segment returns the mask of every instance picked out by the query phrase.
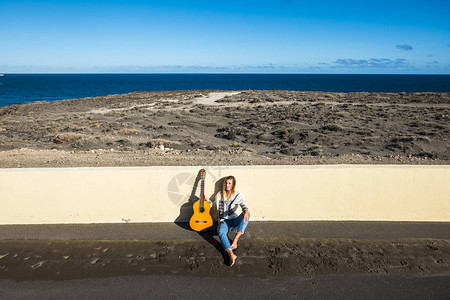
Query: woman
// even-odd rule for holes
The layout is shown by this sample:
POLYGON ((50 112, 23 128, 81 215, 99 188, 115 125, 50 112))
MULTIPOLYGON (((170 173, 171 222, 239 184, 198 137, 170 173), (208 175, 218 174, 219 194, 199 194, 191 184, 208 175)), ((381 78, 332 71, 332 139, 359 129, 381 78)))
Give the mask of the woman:
POLYGON ((242 193, 235 190, 236 184, 236 179, 232 176, 227 176, 224 180, 222 190, 216 194, 216 203, 219 214, 218 234, 222 244, 230 259, 230 266, 233 266, 237 257, 233 252, 237 247, 237 243, 240 237, 244 232, 248 224, 250 214, 242 193), (235 238, 231 244, 228 238, 228 233, 231 229, 237 231, 235 238), (242 214, 237 215, 238 204, 242 209, 242 214))

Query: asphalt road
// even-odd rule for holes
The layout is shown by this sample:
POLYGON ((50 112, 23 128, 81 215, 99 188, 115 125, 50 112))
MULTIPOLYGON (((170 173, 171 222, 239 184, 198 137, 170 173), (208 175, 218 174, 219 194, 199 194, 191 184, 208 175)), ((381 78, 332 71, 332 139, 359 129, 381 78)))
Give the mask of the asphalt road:
POLYGON ((5 280, 0 280, 1 299, 243 299, 345 299, 447 299, 450 294, 450 277, 439 277, 411 278, 391 276, 380 276, 328 275, 306 280, 295 278, 281 278, 264 280, 255 278, 210 278, 171 276, 133 276, 127 277, 77 280, 53 282, 49 281, 17 282, 5 280))

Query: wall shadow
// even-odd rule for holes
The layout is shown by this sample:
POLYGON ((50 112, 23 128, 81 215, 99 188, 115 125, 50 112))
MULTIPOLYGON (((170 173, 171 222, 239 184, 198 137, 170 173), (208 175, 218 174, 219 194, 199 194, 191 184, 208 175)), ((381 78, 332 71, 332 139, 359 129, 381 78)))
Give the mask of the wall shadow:
MULTIPOLYGON (((176 224, 180 223, 184 223, 188 220, 190 220, 193 215, 193 204, 199 199, 195 194, 199 184, 201 177, 200 171, 199 170, 196 177, 189 197, 188 202, 184 203, 180 208, 180 212, 178 216, 174 221, 176 224)), ((189 224, 187 224, 188 226, 189 228, 189 224)))
MULTIPOLYGON (((203 231, 197 232, 202 238, 216 248, 216 249, 222 256, 224 264, 229 264, 229 256, 225 252, 217 234, 217 229, 218 211, 213 206, 211 209, 210 214, 213 220, 213 225, 205 230, 203 231)), ((190 196, 187 202, 183 204, 180 208, 180 213, 174 222, 178 226, 186 230, 193 231, 190 226, 188 222, 184 221, 183 217, 189 216, 189 221, 194 213, 193 208, 193 204, 200 198, 195 195, 201 178, 201 173, 199 171, 194 182, 190 196)), ((217 193, 221 191, 223 183, 225 176, 215 182, 214 186, 214 190, 213 194, 209 196, 205 195, 208 199, 215 199, 217 193)))

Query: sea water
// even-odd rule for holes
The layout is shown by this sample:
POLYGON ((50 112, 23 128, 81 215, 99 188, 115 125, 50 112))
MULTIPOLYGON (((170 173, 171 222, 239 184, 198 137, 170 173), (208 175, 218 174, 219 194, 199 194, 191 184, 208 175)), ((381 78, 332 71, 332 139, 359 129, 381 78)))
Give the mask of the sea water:
POLYGON ((245 90, 252 89, 269 90, 273 89, 307 91, 346 92, 450 92, 450 75, 376 75, 312 74, 5 74, 0 77, 0 106, 41 100, 50 101, 127 93, 136 91, 190 90, 205 89, 232 90, 245 90))

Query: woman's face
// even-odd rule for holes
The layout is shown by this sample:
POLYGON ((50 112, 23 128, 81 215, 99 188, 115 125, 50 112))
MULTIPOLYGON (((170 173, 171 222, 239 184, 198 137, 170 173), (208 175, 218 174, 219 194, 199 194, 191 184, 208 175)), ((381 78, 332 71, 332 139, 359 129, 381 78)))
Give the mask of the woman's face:
POLYGON ((232 179, 228 179, 227 181, 226 179, 226 187, 225 185, 226 191, 231 191, 231 190, 233 186, 233 181, 232 179))

